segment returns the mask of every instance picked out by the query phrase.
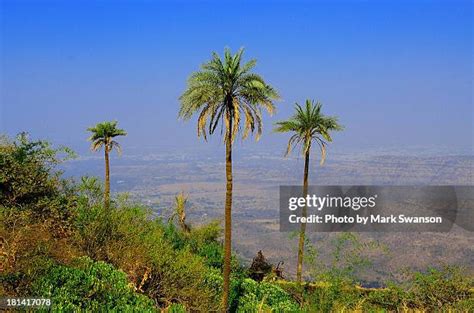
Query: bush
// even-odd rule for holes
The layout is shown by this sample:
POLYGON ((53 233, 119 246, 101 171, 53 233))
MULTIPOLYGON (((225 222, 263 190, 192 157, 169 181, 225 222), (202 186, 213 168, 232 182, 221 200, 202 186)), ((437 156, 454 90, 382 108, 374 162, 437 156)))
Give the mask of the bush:
POLYGON ((119 311, 151 312, 155 311, 154 302, 145 296, 137 293, 129 286, 125 273, 104 262, 95 262, 85 256, 76 260, 71 267, 60 265, 55 265, 50 267, 43 276, 38 279, 33 283, 31 291, 35 296, 49 298, 52 300, 52 310, 57 311, 86 311, 90 312, 107 311, 119 311))
POLYGON ((427 273, 415 272, 409 280, 401 284, 389 283, 386 289, 369 289, 357 288, 342 281, 333 280, 323 285, 306 285, 303 301, 303 306, 307 311, 330 312, 347 310, 377 311, 384 310, 393 311, 408 310, 447 311, 451 310, 465 312, 474 311, 474 300, 472 292, 472 279, 464 275, 461 267, 446 266, 440 269, 430 269, 427 273))
POLYGON ((47 141, 29 141, 27 134, 22 133, 13 141, 5 137, 0 137, 0 212, 1 270, 2 290, 9 295, 25 294, 31 283, 43 269, 45 264, 53 259, 65 262, 77 256, 75 246, 70 244, 68 240, 73 228, 72 224, 75 217, 75 204, 76 199, 73 186, 61 178, 61 172, 54 168, 65 159, 60 157, 60 153, 66 153, 66 158, 72 156, 72 152, 65 148, 54 149, 47 141))
POLYGON ((429 309, 438 309, 448 304, 452 304, 462 300, 468 299, 471 295, 470 290, 473 286, 473 279, 463 273, 462 269, 458 267, 449 266, 445 266, 440 269, 431 268, 425 273, 418 272, 413 274, 413 279, 409 291, 413 299, 413 306, 429 309))
POLYGON ((408 281, 398 285, 392 283, 385 289, 372 291, 367 296, 367 302, 376 306, 392 310, 396 310, 402 308, 407 308, 434 311, 454 310, 465 311, 472 311, 474 308, 474 302, 471 289, 473 285, 473 279, 463 274, 463 268, 452 266, 445 266, 439 269, 432 268, 425 272, 414 272, 408 281))
POLYGON ((344 282, 335 280, 324 285, 320 285, 309 288, 308 287, 304 288, 302 306, 309 311, 326 312, 336 312, 348 310, 355 310, 360 309, 359 307, 360 303, 363 298, 359 290, 358 290, 351 285, 349 285, 344 282))
MULTIPOLYGON (((162 307, 166 307, 171 303, 181 303, 189 310, 211 310, 221 303, 215 300, 215 291, 205 285, 205 279, 209 268, 205 266, 204 260, 191 251, 189 247, 176 250, 173 245, 166 237, 166 228, 160 220, 155 218, 150 210, 138 204, 129 202, 126 197, 122 197, 113 204, 110 211, 104 214, 95 210, 105 210, 101 207, 85 210, 78 227, 81 238, 93 238, 96 232, 102 230, 97 217, 106 217, 107 232, 99 232, 106 237, 101 240, 104 246, 98 245, 92 256, 100 256, 108 262, 121 269, 126 273, 137 289, 141 290, 156 301, 162 307), (87 214, 94 215, 89 218, 87 214)), ((88 244, 86 239, 83 244, 88 244)))
MULTIPOLYGON (((220 269, 216 268, 211 268, 206 277, 205 282, 206 286, 214 290, 215 301, 220 303, 222 295, 223 287, 223 277, 220 269)), ((242 294, 242 282, 244 279, 237 273, 231 273, 230 289, 229 300, 229 308, 231 312, 235 312, 238 306, 238 302, 242 294)))
POLYGON ((369 303, 374 307, 383 308, 393 311, 397 311, 397 309, 404 308, 408 308, 408 305, 411 301, 410 296, 407 291, 406 291, 399 286, 393 283, 389 283, 386 289, 373 290, 366 295, 367 301, 369 303))
POLYGON ((372 259, 375 255, 379 256, 386 253, 386 247, 373 240, 363 240, 357 233, 339 233, 333 238, 332 243, 333 250, 329 262, 322 260, 317 251, 311 242, 307 241, 306 246, 307 252, 305 261, 308 263, 308 270, 310 275, 314 281, 322 281, 350 284, 354 284, 360 282, 360 277, 366 270, 371 268, 372 263, 372 259))
POLYGON ((280 287, 272 283, 262 282, 259 283, 251 279, 244 279, 241 285, 242 294, 240 298, 239 297, 237 312, 258 312, 263 310, 267 311, 282 312, 294 312, 299 310, 298 304, 293 300, 291 296, 280 287))
POLYGON ((68 187, 65 181, 61 179, 61 172, 54 169, 56 166, 74 155, 72 151, 64 147, 54 148, 47 141, 31 141, 26 133, 22 133, 13 142, 4 137, 0 137, 0 205, 9 208, 14 208, 22 211, 29 210, 36 215, 36 218, 52 217, 66 219, 69 212, 65 209, 67 204, 73 199, 72 194, 67 192, 68 187), (59 155, 63 153, 67 154, 62 159, 59 155))
POLYGON ((186 309, 182 304, 178 304, 174 303, 168 307, 163 310, 162 311, 162 312, 171 313, 186 313, 186 309))

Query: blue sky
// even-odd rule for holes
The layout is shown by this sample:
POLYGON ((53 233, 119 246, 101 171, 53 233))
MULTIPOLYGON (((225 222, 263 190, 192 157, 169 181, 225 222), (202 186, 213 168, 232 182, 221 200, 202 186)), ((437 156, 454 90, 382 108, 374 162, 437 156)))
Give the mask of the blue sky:
MULTIPOLYGON (((338 115, 346 130, 336 135, 332 146, 349 150, 379 147, 398 148, 428 146, 442 146, 453 152, 473 152, 472 19, 473 6, 471 1, 317 1, 313 2, 203 1, 6 1, 1 2, 0 132, 11 135, 24 130, 38 137, 69 145, 82 153, 87 153, 86 128, 100 121, 115 119, 130 133, 123 141, 124 147, 155 147, 159 149, 202 146, 203 142, 196 140, 195 120, 185 123, 177 120, 178 98, 184 89, 187 76, 209 58, 212 51, 222 52, 225 45, 234 50, 245 46, 246 57, 258 59, 256 70, 281 93, 282 99, 278 104, 278 114, 265 120, 266 132, 258 145, 282 152, 287 136, 271 133, 272 123, 291 116, 295 101, 302 102, 307 98, 320 99, 327 114, 338 115)), ((220 142, 216 140, 208 143, 208 149, 220 148, 220 142)), ((248 140, 242 144, 252 149, 255 144, 248 140)))

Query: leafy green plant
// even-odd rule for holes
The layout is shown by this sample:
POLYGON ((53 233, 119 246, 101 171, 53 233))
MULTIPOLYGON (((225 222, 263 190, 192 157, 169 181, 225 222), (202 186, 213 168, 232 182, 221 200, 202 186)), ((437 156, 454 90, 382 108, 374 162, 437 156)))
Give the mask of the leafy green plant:
POLYGON ((360 292, 352 286, 341 280, 334 280, 327 284, 305 289, 303 293, 303 297, 302 306, 310 311, 325 312, 343 311, 349 309, 353 310, 356 309, 358 304, 362 298, 360 292))
POLYGON ((49 268, 42 277, 38 278, 32 285, 31 292, 35 295, 52 299, 52 310, 57 311, 84 311, 91 312, 120 310, 121 311, 151 312, 155 311, 154 302, 146 296, 135 293, 132 287, 128 283, 125 273, 116 269, 111 265, 101 261, 95 262, 86 257, 82 257, 73 262, 72 266, 54 265, 49 268))
POLYGON ((409 304, 412 300, 409 293, 398 285, 394 283, 388 283, 386 288, 381 289, 377 290, 373 290, 365 295, 368 304, 370 304, 375 307, 384 308, 388 310, 396 310, 402 308, 407 308, 409 304))
POLYGON ((280 287, 274 284, 265 282, 257 282, 251 279, 244 279, 241 285, 242 294, 240 298, 239 297, 237 312, 256 312, 264 310, 266 311, 283 312, 294 312, 299 310, 299 306, 289 294, 280 287))
POLYGON ((3 287, 8 294, 14 294, 26 292, 31 282, 42 270, 44 265, 54 259, 64 262, 75 256, 75 247, 69 244, 68 239, 73 231, 73 223, 75 216, 75 203, 77 198, 74 192, 74 186, 61 178, 61 172, 56 167, 68 158, 74 157, 73 151, 63 147, 56 148, 46 141, 39 140, 31 141, 26 133, 22 133, 15 140, 11 140, 6 137, 0 137, 0 246, 2 270, 0 274, 6 283, 3 287))
POLYGON ((442 308, 445 304, 455 303, 459 301, 468 299, 471 295, 470 289, 474 286, 474 282, 472 278, 463 274, 463 268, 451 266, 444 266, 440 269, 430 268, 426 273, 418 272, 414 273, 410 284, 409 291, 413 298, 413 303, 415 306, 423 308, 436 309, 442 308))
POLYGON ((188 310, 211 310, 220 304, 215 301, 214 291, 205 285, 204 280, 209 269, 202 258, 192 251, 189 246, 184 246, 180 249, 175 249, 172 244, 165 236, 165 227, 162 221, 154 217, 152 211, 139 204, 128 201, 125 197, 116 201, 116 206, 111 210, 110 221, 110 231, 106 246, 107 256, 108 261, 125 271, 137 287, 142 289, 145 293, 157 301, 160 306, 165 306, 175 302, 184 304, 188 310))
POLYGON ((15 213, 21 211, 30 213, 32 218, 37 219, 53 218, 60 219, 64 222, 72 215, 73 211, 67 209, 75 199, 74 195, 67 182, 61 178, 62 172, 56 169, 57 165, 76 155, 71 150, 65 147, 54 148, 49 142, 40 140, 34 141, 30 140, 27 133, 20 133, 15 140, 11 140, 6 137, 0 137, 0 206, 11 215, 12 221, 5 220, 6 224, 16 221, 15 213))
POLYGON ((163 310, 163 312, 170 313, 185 313, 187 312, 185 306, 184 306, 181 304, 173 303, 168 307, 163 310))
POLYGON ((360 273, 369 268, 372 263, 370 256, 375 253, 379 255, 386 252, 386 248, 376 241, 370 240, 363 241, 356 233, 340 233, 332 240, 333 246, 330 262, 323 262, 319 256, 318 252, 310 242, 306 243, 308 251, 306 260, 309 265, 309 272, 313 281, 325 281, 331 283, 337 283, 354 284, 358 282, 360 273))

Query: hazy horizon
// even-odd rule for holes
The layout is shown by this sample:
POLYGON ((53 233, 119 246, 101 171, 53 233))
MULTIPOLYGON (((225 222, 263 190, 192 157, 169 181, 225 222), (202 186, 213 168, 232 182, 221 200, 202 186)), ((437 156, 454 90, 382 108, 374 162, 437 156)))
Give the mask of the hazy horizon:
POLYGON ((277 103, 277 115, 264 118, 264 135, 257 145, 250 139, 236 149, 270 150, 276 154, 282 154, 288 136, 270 133, 274 122, 288 118, 293 112, 293 104, 311 98, 322 101, 325 114, 337 115, 346 130, 335 135, 328 153, 382 150, 427 152, 429 147, 450 154, 474 154, 474 140, 472 93, 472 5, 471 1, 409 2, 276 2, 244 2, 237 4, 206 1, 197 3, 161 2, 87 2, 1 1, 0 84, 0 132, 12 136, 21 131, 29 131, 34 138, 43 138, 70 146, 82 155, 89 156, 86 128, 104 120, 116 120, 130 135, 121 139, 126 155, 164 149, 180 151, 195 149, 216 153, 222 150, 219 135, 206 144, 196 138, 195 118, 187 123, 177 120, 178 98, 185 87, 187 77, 209 59, 213 50, 221 54, 226 46, 235 51, 242 46, 246 48, 245 59, 257 58, 256 71, 280 92, 282 100, 277 103), (229 18, 226 13, 233 9, 240 13, 229 18))

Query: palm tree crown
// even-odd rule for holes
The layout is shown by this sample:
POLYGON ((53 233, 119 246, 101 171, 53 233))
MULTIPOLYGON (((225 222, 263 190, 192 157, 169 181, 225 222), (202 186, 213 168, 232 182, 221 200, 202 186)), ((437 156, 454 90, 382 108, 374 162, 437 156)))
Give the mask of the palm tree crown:
POLYGON ((121 152, 121 147, 119 143, 113 139, 114 137, 127 135, 125 130, 117 128, 118 121, 105 121, 97 124, 93 127, 86 129, 93 134, 87 139, 92 142, 91 147, 92 151, 96 151, 104 147, 108 153, 114 148, 118 151, 119 155, 121 152))
POLYGON ((289 155, 293 147, 301 145, 302 149, 302 154, 304 155, 310 150, 312 141, 315 141, 321 149, 321 164, 323 164, 325 159, 327 142, 332 142, 330 131, 339 131, 344 128, 338 122, 337 117, 327 116, 323 115, 321 111, 322 105, 319 101, 315 103, 311 100, 307 100, 304 107, 296 103, 295 105, 296 113, 289 120, 278 122, 277 121, 275 131, 278 132, 291 132, 295 133, 289 139, 285 155, 289 155))
POLYGON ((225 139, 233 142, 239 132, 241 116, 245 116, 245 122, 243 126, 243 139, 256 130, 257 141, 262 132, 262 119, 261 108, 265 108, 270 115, 276 110, 272 101, 278 98, 278 94, 271 86, 267 85, 261 76, 251 72, 256 64, 256 60, 252 60, 242 65, 243 48, 233 55, 229 49, 225 49, 224 57, 222 61, 217 53, 213 53, 211 60, 203 65, 201 70, 192 74, 188 81, 187 89, 180 98, 181 102, 179 117, 185 120, 189 119, 196 112, 200 111, 197 128, 198 136, 202 136, 206 139, 208 133, 212 135, 221 120, 221 133, 225 126, 225 139))

